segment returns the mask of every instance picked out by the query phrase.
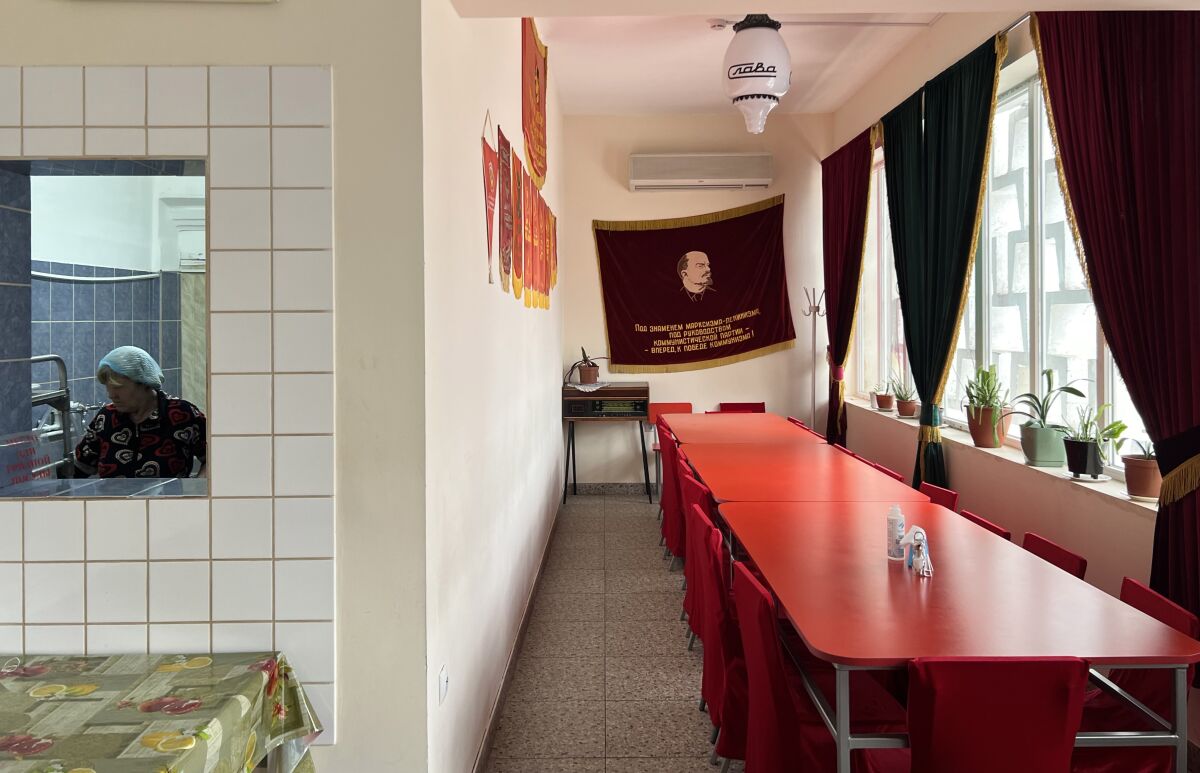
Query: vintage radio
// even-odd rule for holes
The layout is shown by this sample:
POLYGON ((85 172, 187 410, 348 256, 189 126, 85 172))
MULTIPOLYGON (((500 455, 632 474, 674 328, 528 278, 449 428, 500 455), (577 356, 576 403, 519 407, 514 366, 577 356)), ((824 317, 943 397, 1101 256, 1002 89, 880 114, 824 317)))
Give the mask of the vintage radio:
POLYGON ((564 419, 578 420, 631 419, 648 419, 649 386, 647 382, 616 382, 607 384, 593 391, 587 392, 577 389, 573 384, 564 384, 562 391, 562 415, 564 419))

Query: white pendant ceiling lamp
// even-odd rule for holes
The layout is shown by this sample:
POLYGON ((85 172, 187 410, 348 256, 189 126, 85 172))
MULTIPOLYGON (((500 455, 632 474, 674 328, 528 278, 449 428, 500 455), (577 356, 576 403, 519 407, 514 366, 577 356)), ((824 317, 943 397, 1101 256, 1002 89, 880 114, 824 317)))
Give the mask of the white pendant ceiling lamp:
POLYGON ((724 58, 724 79, 726 93, 745 118, 747 132, 758 134, 763 132, 768 114, 775 108, 790 86, 791 65, 789 51, 779 31, 781 24, 764 14, 750 14, 734 25, 735 32, 724 58))

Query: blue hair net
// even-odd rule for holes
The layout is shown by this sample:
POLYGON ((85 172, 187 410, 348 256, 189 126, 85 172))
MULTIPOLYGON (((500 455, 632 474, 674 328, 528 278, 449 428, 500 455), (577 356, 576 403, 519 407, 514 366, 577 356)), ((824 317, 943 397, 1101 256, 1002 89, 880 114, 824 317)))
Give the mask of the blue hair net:
POLYGON ((143 349, 132 346, 121 346, 111 351, 100 360, 98 369, 106 366, 115 373, 119 375, 141 384, 158 388, 163 384, 164 376, 159 364, 143 349))

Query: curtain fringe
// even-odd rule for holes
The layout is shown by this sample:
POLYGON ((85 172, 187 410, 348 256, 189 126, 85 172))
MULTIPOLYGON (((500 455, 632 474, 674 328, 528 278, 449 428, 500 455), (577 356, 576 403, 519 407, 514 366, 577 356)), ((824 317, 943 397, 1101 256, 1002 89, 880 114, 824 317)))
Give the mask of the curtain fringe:
POLYGON ((648 231, 711 224, 765 210, 784 203, 785 196, 781 194, 774 197, 739 207, 699 215, 667 219, 635 221, 609 221, 593 220, 593 232, 598 230, 615 231, 648 231))
POLYGON ((613 373, 672 373, 706 369, 744 361, 795 347, 795 338, 751 351, 710 360, 690 363, 681 363, 662 365, 625 365, 610 363, 608 370, 613 373))
POLYGON ((1163 477, 1159 500, 1160 508, 1178 501, 1200 488, 1200 455, 1192 457, 1163 477))

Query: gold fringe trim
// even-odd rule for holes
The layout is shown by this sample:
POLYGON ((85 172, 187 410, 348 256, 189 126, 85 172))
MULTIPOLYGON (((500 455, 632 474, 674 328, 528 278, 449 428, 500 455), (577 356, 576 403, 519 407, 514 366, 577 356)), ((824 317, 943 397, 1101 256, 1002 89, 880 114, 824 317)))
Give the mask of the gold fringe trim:
MULTIPOLYGON (((984 156, 973 225, 971 245, 967 258, 967 264, 957 312, 953 324, 953 334, 942 374, 932 397, 932 403, 940 406, 952 366, 957 343, 961 320, 966 308, 970 291, 970 280, 974 270, 975 259, 981 226, 988 174, 990 166, 990 154, 992 142, 992 119, 996 110, 1001 67, 1007 55, 1008 45, 1007 34, 1001 33, 994 38, 996 58, 984 156)), ((937 439, 930 442, 940 442, 940 433, 937 439)))
POLYGON ((1192 492, 1200 488, 1200 455, 1192 457, 1163 477, 1159 498, 1160 507, 1179 501, 1192 492))
POLYGON ((1089 290, 1091 289, 1091 279, 1073 205, 1070 196, 1065 174, 1054 112, 1049 95, 1040 30, 1037 13, 1030 13, 1031 33, 1038 64, 1039 79, 1050 133, 1055 153, 1055 167, 1069 225, 1076 246, 1079 263, 1089 290))
POLYGON ((784 195, 781 195, 739 207, 699 215, 677 218, 640 221, 593 221, 593 230, 622 231, 649 231, 709 224, 723 221, 765 210, 784 203, 784 195))
POLYGON ((662 365, 625 365, 610 363, 608 370, 614 373, 673 373, 707 369, 744 361, 793 348, 795 344, 795 338, 751 351, 710 360, 691 363, 681 363, 662 365))

